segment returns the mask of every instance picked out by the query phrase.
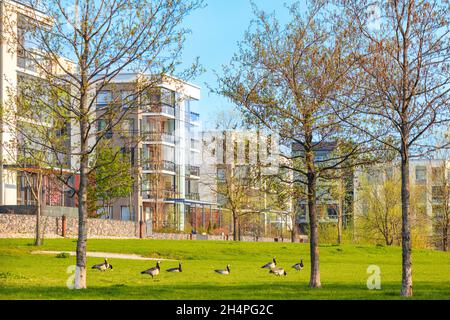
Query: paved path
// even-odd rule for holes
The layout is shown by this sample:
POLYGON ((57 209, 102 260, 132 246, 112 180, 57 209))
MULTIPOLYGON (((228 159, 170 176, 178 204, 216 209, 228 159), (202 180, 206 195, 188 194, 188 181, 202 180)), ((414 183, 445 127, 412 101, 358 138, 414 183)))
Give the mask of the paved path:
MULTIPOLYGON (((87 256, 90 257, 104 258, 113 259, 122 259, 137 260, 166 261, 178 261, 173 259, 152 258, 144 257, 139 255, 133 254, 120 254, 116 253, 96 252, 87 252, 87 256)), ((66 252, 70 254, 71 256, 75 256, 77 252, 71 251, 33 251, 32 254, 45 254, 54 255, 58 254, 62 252, 66 252)))

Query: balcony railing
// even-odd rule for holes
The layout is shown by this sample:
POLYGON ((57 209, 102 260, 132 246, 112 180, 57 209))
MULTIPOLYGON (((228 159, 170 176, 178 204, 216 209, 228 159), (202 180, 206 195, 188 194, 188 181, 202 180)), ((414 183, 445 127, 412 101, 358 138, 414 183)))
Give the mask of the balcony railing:
POLYGON ((160 113, 167 114, 173 116, 175 116, 175 108, 167 105, 161 104, 156 104, 158 105, 152 104, 154 105, 146 105, 142 107, 142 109, 144 113, 155 113, 162 114, 160 113))
POLYGON ((200 176, 200 167, 196 166, 188 165, 186 165, 186 173, 187 175, 196 176, 200 176))
POLYGON ((147 160, 149 161, 143 161, 142 165, 142 169, 145 171, 166 171, 175 172, 175 163, 170 161, 164 160, 158 162, 147 160))
POLYGON ((190 146, 191 149, 200 150, 200 147, 201 145, 199 140, 191 139, 190 146))
POLYGON ((200 120, 200 116, 199 114, 194 112, 190 112, 188 115, 189 118, 191 122, 198 122, 200 120))
POLYGON ((186 196, 187 199, 191 200, 195 200, 199 201, 200 199, 199 193, 187 193, 186 196))
POLYGON ((142 141, 147 142, 158 142, 175 143, 175 137, 174 135, 170 133, 152 132, 145 132, 147 131, 141 132, 142 141))
POLYGON ((163 199, 161 198, 167 199, 171 199, 176 198, 176 193, 174 189, 163 189, 161 190, 150 189, 146 190, 142 190, 142 198, 145 199, 163 199))
POLYGON ((29 51, 21 52, 20 52, 17 57, 17 66, 24 69, 31 71, 36 72, 42 69, 43 68, 47 68, 45 69, 51 68, 51 66, 48 60, 41 54, 34 50, 29 51))

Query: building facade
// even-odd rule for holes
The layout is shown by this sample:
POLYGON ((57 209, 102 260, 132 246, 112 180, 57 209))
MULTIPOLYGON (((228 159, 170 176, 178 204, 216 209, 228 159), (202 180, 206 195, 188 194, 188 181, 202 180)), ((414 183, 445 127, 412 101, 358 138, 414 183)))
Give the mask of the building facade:
MULTIPOLYGON (((0 137, 0 206, 36 206, 36 198, 31 190, 36 188, 36 167, 22 163, 18 163, 25 153, 41 150, 38 140, 31 144, 24 135, 24 130, 42 119, 32 119, 20 114, 19 108, 15 102, 26 86, 28 90, 33 90, 29 83, 38 82, 43 76, 36 65, 36 61, 47 66, 47 71, 57 74, 60 70, 56 63, 47 62, 39 51, 32 44, 29 25, 36 25, 45 27, 50 21, 44 13, 26 6, 16 1, 2 0, 0 4, 1 17, 0 68, 0 103, 2 107, 0 137), (25 180, 25 174, 30 178, 25 180)), ((45 175, 43 179, 42 197, 44 206, 53 207, 72 207, 77 204, 72 192, 49 175, 45 175)), ((70 173, 73 158, 64 160, 62 166, 70 173)), ((74 68, 69 60, 60 57, 58 61, 68 68, 74 68)), ((66 143, 70 146, 76 142, 69 139, 66 143)), ((72 130, 69 123, 66 130, 72 130)), ((51 127, 51 123, 41 123, 51 127)))
MULTIPOLYGON (((444 192, 444 185, 447 189, 450 181, 450 161, 447 159, 438 160, 418 159, 412 159, 410 162, 410 191, 414 214, 422 214, 427 218, 421 221, 427 225, 424 226, 428 233, 427 236, 431 236, 433 229, 433 221, 444 203, 448 204, 448 199, 445 201, 444 197, 448 197, 448 191, 444 192)), ((383 188, 383 184, 388 180, 393 180, 400 188, 400 164, 391 163, 390 164, 380 165, 358 169, 355 175, 354 190, 354 202, 355 222, 360 217, 368 213, 368 204, 363 191, 364 183, 368 184, 372 189, 383 188)), ((400 205, 400 194, 398 194, 398 205, 400 205)))
POLYGON ((167 77, 146 89, 142 90, 142 84, 138 77, 143 77, 147 80, 152 76, 126 73, 117 76, 110 85, 97 94, 98 131, 101 132, 108 127, 107 119, 102 119, 102 108, 112 103, 119 103, 125 110, 129 104, 133 104, 132 109, 121 124, 106 134, 104 138, 113 140, 111 145, 119 146, 130 155, 135 184, 129 197, 116 199, 110 207, 101 209, 99 213, 105 218, 140 221, 146 224, 147 233, 154 231, 192 231, 190 225, 191 215, 198 211, 212 210, 212 204, 201 200, 199 193, 199 187, 201 156, 201 145, 197 134, 200 124, 199 115, 196 104, 200 97, 200 88, 175 78, 167 77))

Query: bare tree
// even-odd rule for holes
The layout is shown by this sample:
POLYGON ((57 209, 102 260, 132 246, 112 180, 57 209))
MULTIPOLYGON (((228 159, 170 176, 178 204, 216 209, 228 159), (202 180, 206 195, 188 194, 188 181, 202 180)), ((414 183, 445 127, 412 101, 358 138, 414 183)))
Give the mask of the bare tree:
MULTIPOLYGON (((187 31, 181 27, 182 21, 189 13, 203 5, 201 0, 120 1, 114 0, 51 0, 47 1, 27 0, 24 9, 27 13, 14 20, 11 15, 4 15, 6 31, 11 33, 9 38, 12 45, 39 77, 29 82, 28 88, 45 87, 46 92, 31 94, 31 101, 39 101, 44 107, 39 110, 29 109, 31 118, 39 111, 41 118, 49 114, 54 130, 35 129, 42 134, 36 139, 36 134, 26 135, 26 139, 39 143, 41 147, 55 156, 52 166, 56 169, 62 166, 62 160, 71 162, 71 170, 79 175, 78 185, 69 184, 67 176, 61 175, 62 179, 77 195, 79 217, 75 285, 76 289, 86 288, 87 203, 87 176, 97 168, 90 166, 90 157, 95 153, 98 143, 131 112, 137 108, 140 95, 157 86, 175 72, 187 31), (96 108, 96 98, 103 88, 111 88, 114 78, 126 72, 152 75, 135 79, 135 88, 126 99, 130 102, 126 111, 117 100, 104 105, 101 116, 96 108), (103 131, 96 132, 97 123, 100 117, 111 120, 103 131), (68 138, 77 143, 62 143, 68 138), (67 132, 60 135, 54 133, 59 130, 67 132), (15 32, 19 26, 21 32, 15 32)), ((196 70, 195 66, 178 75, 187 79, 196 70)), ((18 125, 15 130, 22 130, 18 125)))
POLYGON ((298 2, 289 8, 293 21, 282 27, 275 17, 255 9, 256 18, 250 29, 246 34, 239 51, 228 66, 224 66, 224 74, 219 80, 219 93, 229 98, 246 112, 247 120, 278 134, 284 142, 297 144, 299 149, 297 154, 288 158, 294 161, 291 168, 296 174, 295 182, 304 184, 307 188, 307 200, 310 228, 310 246, 311 264, 310 287, 321 287, 319 263, 318 230, 318 220, 316 207, 317 191, 317 181, 324 173, 343 167, 348 158, 363 154, 365 144, 354 135, 345 130, 348 126, 336 115, 338 111, 343 119, 349 116, 345 104, 337 103, 337 95, 352 91, 346 78, 351 72, 353 64, 351 24, 347 27, 338 16, 330 12, 325 1, 310 1, 305 11, 298 2), (317 158, 317 150, 343 136, 352 142, 344 152, 322 159, 317 158), (330 106, 335 103, 335 110, 330 106))
POLYGON ((439 0, 429 1, 406 0, 382 1, 352 1, 343 1, 350 20, 355 23, 354 37, 360 41, 358 50, 360 59, 357 59, 360 73, 355 84, 359 89, 359 94, 355 94, 353 99, 364 103, 366 107, 358 109, 358 118, 354 118, 347 122, 396 152, 401 161, 402 183, 401 195, 402 203, 402 296, 413 296, 413 290, 411 250, 410 189, 409 164, 411 157, 425 153, 443 146, 436 145, 428 135, 432 133, 437 134, 450 120, 449 111, 450 75, 449 71, 450 53, 448 4, 439 0))

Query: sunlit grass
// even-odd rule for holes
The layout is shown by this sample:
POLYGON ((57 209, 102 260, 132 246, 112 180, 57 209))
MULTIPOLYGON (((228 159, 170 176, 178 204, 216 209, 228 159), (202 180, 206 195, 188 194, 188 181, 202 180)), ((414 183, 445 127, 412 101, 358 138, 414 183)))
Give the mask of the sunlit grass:
MULTIPOLYGON (((104 272, 90 269, 91 265, 102 262, 102 258, 88 258, 88 290, 69 290, 65 284, 71 274, 66 272, 68 267, 75 264, 75 257, 58 258, 54 255, 42 255, 30 254, 36 249, 30 239, 0 239, 0 299, 246 299, 399 299, 401 276, 401 250, 397 247, 364 246, 346 245, 341 246, 325 245, 320 246, 322 289, 309 289, 309 245, 286 243, 245 243, 201 241, 119 240, 88 240, 88 251, 140 254, 144 256, 174 259, 183 261, 183 272, 179 274, 163 272, 154 279, 139 272, 155 265, 154 261, 108 259, 115 269, 104 272), (381 269, 381 290, 368 290, 366 286, 368 265, 377 264, 381 269), (276 277, 260 266, 271 260, 273 256, 277 257, 278 265, 286 268, 288 275, 284 277, 276 277), (231 274, 227 276, 215 274, 213 269, 224 268, 228 262, 231 266, 231 274), (305 265, 304 270, 298 272, 289 268, 302 257, 305 265)), ((450 254, 428 250, 414 250, 413 257, 414 299, 450 299, 450 254)), ((61 252, 75 251, 76 241, 72 239, 48 239, 39 250, 49 250, 61 252)), ((177 261, 162 261, 161 269, 179 266, 177 261)))

